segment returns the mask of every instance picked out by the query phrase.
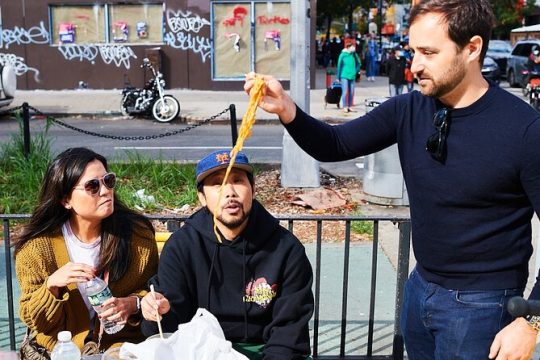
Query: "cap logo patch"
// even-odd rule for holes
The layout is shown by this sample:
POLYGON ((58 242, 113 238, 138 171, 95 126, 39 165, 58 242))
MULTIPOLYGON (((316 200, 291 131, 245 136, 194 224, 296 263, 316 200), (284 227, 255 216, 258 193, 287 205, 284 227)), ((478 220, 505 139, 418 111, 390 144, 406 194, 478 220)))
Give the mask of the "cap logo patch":
POLYGON ((222 164, 226 164, 230 162, 230 158, 228 153, 219 153, 221 154, 216 154, 216 161, 221 163, 222 164))

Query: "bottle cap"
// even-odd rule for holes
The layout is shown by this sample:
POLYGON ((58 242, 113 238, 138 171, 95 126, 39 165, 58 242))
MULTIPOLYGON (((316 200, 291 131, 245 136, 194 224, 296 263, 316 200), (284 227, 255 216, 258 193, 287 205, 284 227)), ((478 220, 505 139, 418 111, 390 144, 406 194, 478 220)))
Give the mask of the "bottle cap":
POLYGON ((57 337, 59 341, 64 341, 62 342, 70 341, 72 337, 72 335, 70 331, 62 331, 58 333, 57 337))

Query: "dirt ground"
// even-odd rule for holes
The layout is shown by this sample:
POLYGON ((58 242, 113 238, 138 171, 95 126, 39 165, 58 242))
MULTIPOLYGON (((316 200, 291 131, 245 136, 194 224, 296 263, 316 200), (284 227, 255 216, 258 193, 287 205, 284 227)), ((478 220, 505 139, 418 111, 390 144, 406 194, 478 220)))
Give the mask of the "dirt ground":
MULTIPOLYGON (((391 206, 381 206, 369 204, 362 199, 362 189, 360 181, 352 177, 336 177, 321 171, 321 188, 332 190, 345 200, 344 205, 323 210, 315 210, 308 206, 301 206, 293 203, 298 195, 316 190, 314 189, 290 188, 281 188, 279 168, 274 167, 267 167, 259 172, 255 179, 256 197, 271 214, 278 215, 403 215, 391 206)), ((345 223, 341 221, 325 221, 322 231, 322 238, 324 242, 340 242, 345 240, 345 223)), ((316 221, 294 221, 294 234, 304 243, 316 241, 316 221)), ((371 241, 371 235, 351 231, 351 241, 371 241)), ((198 207, 184 207, 178 214, 188 215, 194 212, 198 207)), ((155 224, 158 231, 163 231, 164 224, 155 224)), ((283 222, 282 226, 287 227, 287 223, 283 222)))

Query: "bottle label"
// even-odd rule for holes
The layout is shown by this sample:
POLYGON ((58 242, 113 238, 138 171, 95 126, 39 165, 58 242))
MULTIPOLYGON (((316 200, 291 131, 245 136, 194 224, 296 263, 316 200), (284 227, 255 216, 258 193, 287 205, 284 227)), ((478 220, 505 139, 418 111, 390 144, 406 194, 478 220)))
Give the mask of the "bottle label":
POLYGON ((95 307, 97 306, 101 306, 103 302, 112 297, 109 287, 105 287, 103 290, 95 294, 89 295, 88 296, 89 301, 91 305, 95 307))

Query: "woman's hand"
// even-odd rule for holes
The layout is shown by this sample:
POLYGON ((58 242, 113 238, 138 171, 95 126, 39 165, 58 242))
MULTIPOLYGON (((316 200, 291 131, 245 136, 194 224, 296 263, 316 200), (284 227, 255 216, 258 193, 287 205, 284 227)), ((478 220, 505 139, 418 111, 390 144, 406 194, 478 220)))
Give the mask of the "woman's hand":
POLYGON ((280 82, 273 77, 268 75, 262 75, 251 72, 246 75, 244 89, 249 95, 250 93, 255 81, 256 76, 262 76, 266 85, 265 92, 258 105, 261 108, 267 112, 277 114, 282 122, 285 124, 292 122, 296 115, 296 106, 292 99, 287 95, 280 83, 280 82))
POLYGON ((47 288, 57 297, 59 297, 60 289, 72 283, 79 283, 88 281, 95 277, 95 269, 87 264, 69 262, 58 269, 48 277, 46 284, 47 288))
POLYGON ((99 315, 98 315, 100 319, 105 319, 122 325, 127 323, 128 318, 133 314, 137 313, 136 299, 133 295, 128 297, 113 297, 103 302, 102 306, 102 310, 99 315))
POLYGON ((151 321, 158 321, 156 314, 162 315, 166 313, 170 310, 170 304, 167 298, 164 297, 161 293, 157 292, 152 293, 150 292, 146 295, 145 295, 141 301, 141 308, 143 316, 146 320, 151 321))

